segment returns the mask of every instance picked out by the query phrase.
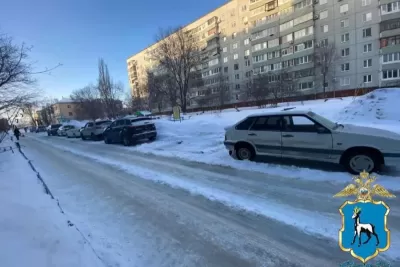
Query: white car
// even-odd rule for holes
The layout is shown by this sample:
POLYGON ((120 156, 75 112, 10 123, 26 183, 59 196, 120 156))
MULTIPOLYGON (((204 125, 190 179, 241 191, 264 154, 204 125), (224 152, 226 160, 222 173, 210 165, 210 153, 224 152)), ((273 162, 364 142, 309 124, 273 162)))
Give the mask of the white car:
POLYGON ((59 127, 57 131, 57 135, 60 136, 67 136, 67 131, 76 127, 72 125, 62 125, 64 126, 59 127))
POLYGON ((82 140, 90 139, 95 140, 99 140, 103 139, 103 133, 106 128, 113 122, 109 120, 103 120, 101 121, 96 121, 88 122, 82 129, 80 133, 82 140))
POLYGON ((342 164, 353 174, 357 174, 363 171, 372 172, 379 171, 383 165, 392 166, 400 166, 400 135, 389 131, 369 127, 365 127, 348 124, 340 125, 312 112, 291 110, 272 113, 251 115, 231 127, 226 128, 225 139, 224 143, 230 155, 239 160, 252 160, 258 155, 275 157, 326 162, 342 164))
POLYGON ((66 132, 68 138, 80 138, 81 136, 80 137, 80 132, 82 128, 78 127, 73 127, 75 128, 70 129, 67 131, 66 132))

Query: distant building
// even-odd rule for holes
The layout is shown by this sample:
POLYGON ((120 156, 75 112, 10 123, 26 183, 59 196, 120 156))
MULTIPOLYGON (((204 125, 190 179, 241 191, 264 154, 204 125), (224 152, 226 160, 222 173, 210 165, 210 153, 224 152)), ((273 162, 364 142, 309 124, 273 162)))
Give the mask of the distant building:
POLYGON ((74 120, 78 119, 77 109, 79 104, 75 101, 71 99, 67 98, 62 98, 62 99, 58 101, 54 104, 52 105, 54 112, 54 122, 62 123, 70 120, 74 120))

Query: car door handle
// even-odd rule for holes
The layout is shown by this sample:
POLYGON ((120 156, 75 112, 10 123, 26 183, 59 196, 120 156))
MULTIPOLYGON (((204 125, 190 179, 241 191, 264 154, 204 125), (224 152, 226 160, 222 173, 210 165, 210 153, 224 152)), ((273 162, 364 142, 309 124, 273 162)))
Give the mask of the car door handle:
POLYGON ((256 134, 254 133, 251 133, 247 135, 251 136, 256 136, 256 134))
POLYGON ((282 137, 287 138, 295 137, 292 135, 288 134, 286 135, 282 135, 282 137))

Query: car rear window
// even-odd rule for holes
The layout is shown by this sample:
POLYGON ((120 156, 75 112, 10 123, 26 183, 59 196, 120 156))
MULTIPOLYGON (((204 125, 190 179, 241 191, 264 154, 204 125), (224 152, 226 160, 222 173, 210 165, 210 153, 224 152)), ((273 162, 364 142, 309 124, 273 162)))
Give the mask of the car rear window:
POLYGON ((58 128, 62 126, 61 124, 55 124, 57 125, 52 125, 51 128, 54 128, 52 129, 57 128, 58 128))

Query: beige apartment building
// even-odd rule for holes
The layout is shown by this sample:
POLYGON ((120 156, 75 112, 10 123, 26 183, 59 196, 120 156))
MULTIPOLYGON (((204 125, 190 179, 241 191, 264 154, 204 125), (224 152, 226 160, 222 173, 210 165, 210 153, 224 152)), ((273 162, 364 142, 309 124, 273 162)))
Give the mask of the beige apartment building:
MULTIPOLYGON (((247 86, 254 75, 273 72, 282 69, 289 69, 296 91, 300 94, 313 94, 324 91, 336 91, 360 88, 373 88, 400 84, 400 2, 389 0, 232 0, 188 25, 183 29, 198 34, 200 46, 204 54, 201 69, 204 87, 190 89, 190 107, 196 107, 196 98, 202 95, 205 87, 212 87, 217 81, 216 77, 220 72, 229 79, 230 103, 243 101, 247 86), (329 79, 323 85, 314 58, 316 48, 328 44, 334 45, 336 54, 329 79)), ((145 78, 146 69, 157 67, 147 54, 158 45, 154 44, 131 57, 127 61, 129 80, 133 95, 146 96, 146 92, 140 91, 145 78)))
POLYGON ((61 123, 70 120, 74 120, 78 119, 78 115, 76 111, 78 107, 78 103, 77 103, 70 99, 63 98, 52 105, 54 113, 55 124, 56 123, 61 123))

